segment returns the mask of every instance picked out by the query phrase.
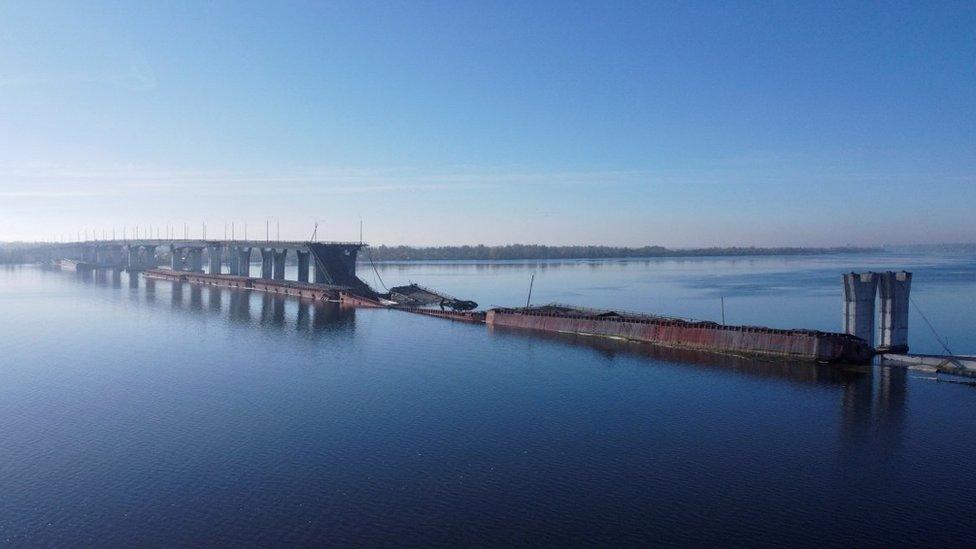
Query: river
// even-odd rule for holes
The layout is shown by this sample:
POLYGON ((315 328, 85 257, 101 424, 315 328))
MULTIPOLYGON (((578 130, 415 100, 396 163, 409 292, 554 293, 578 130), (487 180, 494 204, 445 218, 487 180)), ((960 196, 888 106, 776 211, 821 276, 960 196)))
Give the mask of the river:
MULTIPOLYGON (((84 275, 25 266, 0 268, 0 541, 16 545, 198 545, 228 544, 483 545, 571 544, 974 545, 976 530, 968 515, 976 501, 972 456, 976 455, 976 388, 934 381, 931 374, 900 369, 783 364, 678 352, 589 338, 512 332, 386 310, 349 310, 263 294, 151 281, 125 274, 84 275)), ((852 270, 911 270, 914 274, 909 339, 913 352, 942 352, 937 335, 959 354, 976 354, 976 257, 959 255, 883 254, 549 262, 417 263, 360 265, 360 275, 375 287, 414 281, 487 306, 524 304, 534 273, 533 303, 559 302, 719 321, 723 304, 728 323, 840 330, 842 309, 840 274, 852 270)))

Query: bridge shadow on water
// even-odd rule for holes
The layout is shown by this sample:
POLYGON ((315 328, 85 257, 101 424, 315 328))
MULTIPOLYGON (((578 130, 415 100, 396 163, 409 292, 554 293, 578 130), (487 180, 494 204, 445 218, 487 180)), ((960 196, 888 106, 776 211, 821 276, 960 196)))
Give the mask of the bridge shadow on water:
POLYGON ((355 309, 343 307, 336 303, 314 301, 250 290, 198 285, 181 282, 162 281, 146 278, 136 273, 129 273, 118 270, 97 270, 72 273, 79 282, 119 289, 128 288, 131 300, 157 306, 166 306, 177 311, 201 315, 220 316, 235 324, 302 332, 313 335, 317 333, 352 332, 355 327, 355 309))

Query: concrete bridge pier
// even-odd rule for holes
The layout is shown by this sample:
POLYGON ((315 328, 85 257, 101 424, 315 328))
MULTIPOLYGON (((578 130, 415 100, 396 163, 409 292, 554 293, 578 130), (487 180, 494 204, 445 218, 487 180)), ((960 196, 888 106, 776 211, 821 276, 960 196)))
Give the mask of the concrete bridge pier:
POLYGON ((270 248, 260 248, 262 264, 261 278, 266 279, 271 279, 273 274, 273 260, 274 250, 270 248))
POLYGON ((864 339, 869 345, 874 346, 875 302, 878 283, 877 273, 852 273, 843 274, 844 294, 844 314, 843 321, 845 333, 864 339))
POLYGON ((238 263, 239 275, 249 277, 250 275, 250 260, 252 248, 244 246, 238 249, 238 263))
POLYGON ((894 353, 908 353, 907 333, 908 329, 908 317, 909 301, 912 273, 903 271, 897 272, 889 271, 881 274, 879 287, 880 297, 880 342, 878 347, 879 351, 894 353))
POLYGON ((170 246, 171 258, 171 269, 175 271, 183 270, 183 248, 177 248, 174 246, 170 246))
POLYGON ((209 270, 207 271, 212 275, 217 275, 221 274, 222 266, 222 247, 218 244, 216 245, 210 245, 207 247, 208 253, 209 270))
POLYGON ((282 249, 280 250, 273 250, 273 278, 276 280, 285 280, 285 269, 287 254, 287 249, 282 249))
POLYGON ((125 254, 127 265, 126 265, 129 270, 135 270, 141 267, 140 255, 140 251, 139 247, 135 246, 127 246, 125 250, 125 254))
POLYGON ((187 257, 188 269, 193 272, 203 272, 202 253, 203 249, 198 247, 187 249, 187 257))
POLYGON ((309 268, 310 264, 309 262, 310 252, 299 250, 296 252, 298 263, 298 271, 297 280, 301 282, 309 282, 309 268))
POLYGON ((152 269, 156 268, 157 264, 156 259, 156 246, 145 246, 143 249, 144 254, 143 259, 144 263, 143 263, 146 269, 152 269))
POLYGON ((237 246, 232 246, 228 248, 228 266, 229 274, 234 275, 239 275, 240 271, 240 261, 239 250, 237 246))

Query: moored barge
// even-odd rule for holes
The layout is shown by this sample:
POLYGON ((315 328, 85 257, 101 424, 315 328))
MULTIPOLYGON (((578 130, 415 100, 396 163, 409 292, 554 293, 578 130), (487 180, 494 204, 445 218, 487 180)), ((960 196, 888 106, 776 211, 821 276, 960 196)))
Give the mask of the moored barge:
POLYGON ((869 362, 873 356, 873 349, 865 340, 850 335, 809 330, 790 330, 761 327, 723 325, 713 322, 583 309, 556 305, 526 308, 495 308, 487 312, 486 323, 491 326, 607 337, 648 343, 667 347, 734 354, 761 356, 792 360, 856 364, 869 362))

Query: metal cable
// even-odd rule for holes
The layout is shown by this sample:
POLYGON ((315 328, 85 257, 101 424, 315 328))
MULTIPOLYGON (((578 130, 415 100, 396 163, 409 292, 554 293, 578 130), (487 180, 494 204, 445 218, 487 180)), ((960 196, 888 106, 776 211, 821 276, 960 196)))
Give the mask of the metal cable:
POLYGON ((944 349, 948 355, 952 355, 951 351, 943 340, 939 335, 932 324, 926 316, 921 310, 918 306, 915 300, 910 295, 909 299, 911 303, 919 314, 923 319, 928 326, 932 333, 935 338, 944 349))
POLYGON ((380 276, 376 267, 367 248, 364 250, 371 265, 375 275, 386 292, 389 292, 389 288, 385 284, 380 276))

